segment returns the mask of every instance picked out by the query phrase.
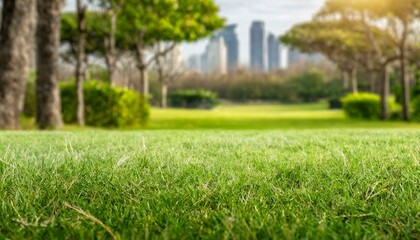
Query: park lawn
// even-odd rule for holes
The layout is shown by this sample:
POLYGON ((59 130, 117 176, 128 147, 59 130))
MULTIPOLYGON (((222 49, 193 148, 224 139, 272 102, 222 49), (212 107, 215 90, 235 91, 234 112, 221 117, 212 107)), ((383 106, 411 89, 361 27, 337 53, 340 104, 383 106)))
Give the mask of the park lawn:
POLYGON ((241 130, 248 129, 252 130, 265 129, 271 130, 276 129, 314 129, 337 128, 387 128, 420 129, 420 123, 406 123, 398 121, 392 121, 382 122, 378 120, 376 121, 356 120, 347 118, 342 110, 329 110, 326 102, 313 104, 287 105, 260 103, 262 104, 224 104, 212 110, 163 109, 153 108, 151 114, 151 118, 146 128, 151 129, 231 129, 241 130))
POLYGON ((0 239, 153 239, 158 238, 181 239, 362 239, 420 239, 420 130, 360 130, 330 129, 325 130, 225 131, 216 130, 186 131, 146 131, 4 132, 0 132, 0 239))

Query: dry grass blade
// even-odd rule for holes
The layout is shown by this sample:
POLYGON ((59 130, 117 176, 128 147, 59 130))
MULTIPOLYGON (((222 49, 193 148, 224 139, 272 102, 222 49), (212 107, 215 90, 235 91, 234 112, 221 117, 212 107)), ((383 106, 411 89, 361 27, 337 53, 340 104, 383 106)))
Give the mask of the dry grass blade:
POLYGON ((114 240, 120 240, 120 237, 113 233, 113 232, 110 227, 109 227, 102 222, 102 221, 88 213, 84 211, 78 207, 70 205, 70 204, 65 202, 64 205, 66 207, 72 209, 82 215, 86 218, 98 224, 106 230, 111 236, 114 240))

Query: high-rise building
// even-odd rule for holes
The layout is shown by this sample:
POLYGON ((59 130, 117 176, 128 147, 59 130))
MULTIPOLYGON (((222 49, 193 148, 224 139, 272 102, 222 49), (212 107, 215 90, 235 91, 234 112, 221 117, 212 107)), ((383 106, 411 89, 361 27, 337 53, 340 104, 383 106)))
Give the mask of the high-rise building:
POLYGON ((218 36, 213 36, 210 40, 209 44, 207 47, 206 56, 207 54, 207 72, 209 73, 220 74, 226 74, 227 72, 227 66, 226 62, 227 58, 227 51, 223 38, 222 38, 218 36))
POLYGON ((250 31, 250 61, 251 69, 255 71, 264 71, 265 69, 265 26, 264 22, 260 21, 254 21, 252 24, 250 31))
POLYGON ((239 42, 237 34, 236 34, 235 30, 237 26, 236 24, 232 24, 227 26, 221 31, 220 31, 218 35, 223 38, 227 51, 227 68, 229 71, 237 69, 239 65, 239 42))
POLYGON ((201 55, 193 55, 189 57, 187 61, 186 68, 191 71, 198 71, 198 72, 202 71, 201 64, 201 55))
POLYGON ((208 58, 207 54, 208 50, 208 46, 207 46, 205 51, 204 53, 200 55, 200 69, 202 73, 207 73, 208 71, 208 58))
POLYGON ((269 34, 267 43, 268 47, 268 67, 269 71, 275 71, 279 69, 280 67, 280 43, 277 39, 274 34, 269 34))

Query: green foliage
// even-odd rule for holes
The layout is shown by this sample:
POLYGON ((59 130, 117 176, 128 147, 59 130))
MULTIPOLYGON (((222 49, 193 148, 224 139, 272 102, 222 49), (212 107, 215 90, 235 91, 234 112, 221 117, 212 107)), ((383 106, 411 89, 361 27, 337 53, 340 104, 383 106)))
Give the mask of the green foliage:
POLYGON ((286 84, 288 90, 295 93, 297 101, 302 101, 306 103, 312 102, 316 102, 325 97, 326 97, 326 82, 325 78, 323 74, 317 71, 308 71, 298 76, 292 77, 286 84))
POLYGON ((149 45, 159 41, 165 41, 178 42, 187 41, 191 42, 207 36, 213 33, 214 31, 223 27, 225 20, 219 16, 219 6, 212 0, 151 0, 126 0, 122 6, 121 12, 119 28, 125 34, 125 38, 130 44, 130 48, 135 48, 140 40, 142 45, 149 45))
MULTIPOLYGON (((85 110, 85 118, 86 124, 90 126, 111 127, 120 127, 137 126, 140 124, 145 124, 149 116, 149 107, 147 101, 134 92, 130 90, 112 87, 107 84, 94 81, 91 81, 84 84, 85 110)), ((76 102, 75 87, 74 83, 63 83, 61 86, 62 106, 63 120, 67 123, 72 123, 76 122, 76 102)))
MULTIPOLYGON (((88 55, 95 54, 93 55, 104 56, 104 40, 105 36, 109 34, 110 20, 108 15, 98 12, 86 12, 85 20, 86 34, 86 41, 85 50, 88 55)), ((64 56, 68 62, 74 60, 76 54, 78 34, 77 23, 77 15, 74 13, 64 13, 61 17, 61 44, 67 44, 69 48, 64 56)), ((118 23, 115 35, 116 45, 116 49, 127 49, 127 43, 121 25, 125 25, 121 21, 116 22, 118 23)))
POLYGON ((171 107, 182 108, 206 109, 213 109, 217 104, 217 94, 209 91, 201 90, 179 90, 169 95, 169 100, 171 107))
POLYGON ((380 96, 375 94, 369 93, 359 93, 355 94, 350 94, 345 97, 341 99, 343 105, 343 109, 349 117, 353 118, 370 119, 379 119, 380 115, 380 96))
POLYGON ((412 104, 413 112, 412 116, 415 121, 419 121, 420 123, 420 95, 419 95, 414 99, 413 100, 412 104))
MULTIPOLYGON (((343 107, 343 109, 348 116, 352 118, 365 119, 371 120, 380 118, 381 107, 381 103, 380 96, 376 94, 368 93, 357 93, 355 94, 350 94, 341 99, 343 107)), ((388 104, 390 111, 391 118, 395 119, 399 117, 400 106, 395 102, 395 98, 388 98, 388 104)))

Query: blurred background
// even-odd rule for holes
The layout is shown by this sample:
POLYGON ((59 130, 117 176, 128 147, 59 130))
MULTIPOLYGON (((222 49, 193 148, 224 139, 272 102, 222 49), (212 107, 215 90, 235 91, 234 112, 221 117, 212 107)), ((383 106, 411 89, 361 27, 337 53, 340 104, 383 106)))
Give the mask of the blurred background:
POLYGON ((417 127, 420 119, 420 101, 419 64, 420 52, 419 37, 420 1, 414 0, 350 0, 298 0, 259 1, 207 0, 169 0, 153 1, 121 0, 62 0, 32 2, 3 0, 0 39, 1 58, 0 63, 0 127, 14 129, 39 127, 44 129, 81 126, 162 129, 228 128, 247 129, 261 128, 374 127, 417 127))

